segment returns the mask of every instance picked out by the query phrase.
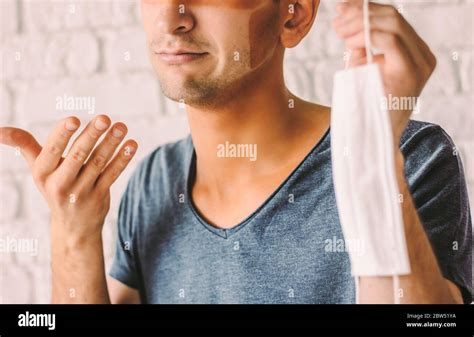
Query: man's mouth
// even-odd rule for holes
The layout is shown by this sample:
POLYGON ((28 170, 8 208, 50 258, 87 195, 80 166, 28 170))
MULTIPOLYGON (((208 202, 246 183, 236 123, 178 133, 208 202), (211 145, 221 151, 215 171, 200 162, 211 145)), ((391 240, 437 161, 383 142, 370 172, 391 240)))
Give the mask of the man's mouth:
POLYGON ((206 52, 199 52, 183 51, 180 50, 176 51, 162 51, 156 53, 159 58, 164 62, 170 65, 176 65, 183 64, 194 61, 202 59, 209 54, 206 52))

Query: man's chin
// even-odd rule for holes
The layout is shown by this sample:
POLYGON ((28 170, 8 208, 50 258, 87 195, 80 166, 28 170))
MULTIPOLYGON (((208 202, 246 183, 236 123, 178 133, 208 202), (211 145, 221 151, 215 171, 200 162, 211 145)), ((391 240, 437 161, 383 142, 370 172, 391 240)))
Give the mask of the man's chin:
POLYGON ((198 83, 194 82, 191 86, 188 82, 186 85, 177 86, 175 82, 173 87, 161 84, 161 88, 164 96, 171 100, 175 102, 192 106, 205 106, 209 105, 218 98, 219 94, 219 90, 213 86, 205 85, 199 85, 198 83))
POLYGON ((173 101, 179 103, 186 103, 201 99, 200 98, 200 96, 194 93, 190 90, 184 89, 186 88, 181 88, 178 90, 169 90, 162 88, 162 93, 163 91, 164 96, 173 101))

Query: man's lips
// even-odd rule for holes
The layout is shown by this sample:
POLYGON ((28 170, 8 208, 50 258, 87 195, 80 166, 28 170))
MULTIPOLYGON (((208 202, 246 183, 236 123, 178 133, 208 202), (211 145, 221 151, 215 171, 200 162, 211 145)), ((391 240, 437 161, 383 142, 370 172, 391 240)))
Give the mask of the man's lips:
POLYGON ((208 53, 202 52, 176 51, 167 52, 166 50, 162 52, 157 52, 158 57, 164 62, 172 65, 188 63, 193 61, 198 60, 208 55, 208 53))

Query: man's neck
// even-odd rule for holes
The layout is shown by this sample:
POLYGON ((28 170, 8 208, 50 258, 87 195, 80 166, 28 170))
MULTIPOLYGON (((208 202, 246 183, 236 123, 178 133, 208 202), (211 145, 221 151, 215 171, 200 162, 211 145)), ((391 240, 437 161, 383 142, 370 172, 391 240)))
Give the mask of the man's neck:
POLYGON ((197 158, 196 183, 224 194, 226 188, 233 184, 249 182, 257 177, 270 174, 287 164, 292 152, 296 146, 301 145, 301 139, 310 127, 307 123, 309 104, 295 97, 286 89, 282 72, 275 71, 260 75, 258 84, 243 89, 234 95, 235 99, 231 100, 224 106, 210 109, 187 107, 188 118, 197 158), (302 133, 303 128, 307 129, 302 133))

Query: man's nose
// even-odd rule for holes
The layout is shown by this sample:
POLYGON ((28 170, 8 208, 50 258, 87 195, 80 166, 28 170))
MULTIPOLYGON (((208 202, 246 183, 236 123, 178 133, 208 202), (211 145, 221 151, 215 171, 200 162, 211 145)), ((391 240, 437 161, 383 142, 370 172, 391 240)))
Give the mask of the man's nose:
POLYGON ((193 29, 195 24, 194 19, 189 10, 187 6, 183 4, 183 1, 163 1, 163 3, 160 7, 160 9, 155 22, 156 27, 161 33, 166 34, 180 34, 188 32, 193 29))

